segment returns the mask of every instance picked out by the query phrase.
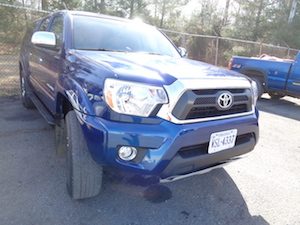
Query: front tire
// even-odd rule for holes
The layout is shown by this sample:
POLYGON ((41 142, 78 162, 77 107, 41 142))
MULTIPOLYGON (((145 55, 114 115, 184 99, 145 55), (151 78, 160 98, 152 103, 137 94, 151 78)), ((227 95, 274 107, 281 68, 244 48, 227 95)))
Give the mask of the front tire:
POLYGON ((35 108, 35 107, 29 96, 30 89, 25 75, 26 75, 24 70, 22 69, 20 72, 20 86, 21 94, 20 92, 21 97, 21 101, 24 107, 28 109, 32 109, 35 108))
POLYGON ((270 93, 268 93, 271 98, 271 99, 276 100, 278 100, 284 97, 286 95, 276 93, 274 92, 270 93))
POLYGON ((82 129, 74 111, 69 111, 67 114, 65 119, 67 144, 67 188, 69 193, 72 198, 77 200, 82 199, 93 197, 99 194, 101 189, 102 183, 102 175, 103 171, 101 166, 94 161, 91 156, 87 146, 86 141, 82 132, 82 129))
POLYGON ((257 85, 258 95, 259 100, 264 92, 264 88, 263 83, 259 78, 255 77, 251 77, 252 80, 256 82, 257 85))

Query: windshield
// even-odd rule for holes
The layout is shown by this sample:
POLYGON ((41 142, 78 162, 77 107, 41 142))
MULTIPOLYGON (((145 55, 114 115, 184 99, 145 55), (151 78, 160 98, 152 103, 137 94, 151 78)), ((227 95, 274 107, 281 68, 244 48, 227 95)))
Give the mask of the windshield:
POLYGON ((84 50, 112 51, 133 52, 142 52, 151 54, 166 55, 174 57, 180 57, 179 53, 167 38, 155 28, 141 23, 131 23, 109 19, 85 16, 74 16, 73 32, 74 38, 74 48, 84 50))

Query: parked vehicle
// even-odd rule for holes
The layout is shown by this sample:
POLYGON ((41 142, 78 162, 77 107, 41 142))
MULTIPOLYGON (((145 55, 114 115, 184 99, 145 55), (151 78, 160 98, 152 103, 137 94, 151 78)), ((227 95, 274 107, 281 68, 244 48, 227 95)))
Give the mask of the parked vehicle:
POLYGON ((258 140, 258 113, 255 107, 257 98, 256 84, 244 76, 231 71, 222 69, 201 62, 185 59, 185 50, 176 47, 167 37, 155 28, 149 25, 119 18, 83 12, 67 11, 59 11, 36 22, 34 30, 29 31, 25 37, 20 56, 20 74, 22 102, 26 108, 36 107, 50 124, 56 125, 57 149, 66 149, 67 165, 67 187, 70 194, 75 200, 97 195, 101 190, 103 167, 114 168, 143 176, 154 176, 159 178, 160 182, 167 182, 206 172, 224 165, 253 150, 258 140))
POLYGON ((300 53, 298 53, 294 60, 282 59, 272 56, 265 55, 265 54, 258 58, 252 57, 252 58, 236 56, 233 56, 229 64, 229 69, 242 73, 246 75, 256 82, 258 87, 259 96, 266 92, 273 98, 278 99, 283 97, 287 95, 300 98, 300 53))

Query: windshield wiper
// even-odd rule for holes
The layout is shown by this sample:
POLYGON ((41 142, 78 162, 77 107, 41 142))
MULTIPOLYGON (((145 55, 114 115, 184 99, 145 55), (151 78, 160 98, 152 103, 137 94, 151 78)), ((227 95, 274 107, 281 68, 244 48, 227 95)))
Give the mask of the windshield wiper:
POLYGON ((147 52, 139 51, 141 52, 136 52, 139 53, 152 55, 164 55, 159 53, 153 52, 147 52))
POLYGON ((94 51, 101 51, 116 52, 125 52, 127 51, 117 50, 110 49, 100 48, 80 48, 76 50, 78 50, 94 51))
POLYGON ((159 53, 153 52, 148 52, 144 51, 146 52, 141 51, 135 52, 128 51, 118 50, 109 49, 101 48, 80 48, 76 50, 96 51, 100 51, 111 52, 118 52, 139 53, 153 55, 164 55, 159 53))
POLYGON ((163 54, 153 52, 149 52, 146 54, 155 55, 161 55, 163 54))

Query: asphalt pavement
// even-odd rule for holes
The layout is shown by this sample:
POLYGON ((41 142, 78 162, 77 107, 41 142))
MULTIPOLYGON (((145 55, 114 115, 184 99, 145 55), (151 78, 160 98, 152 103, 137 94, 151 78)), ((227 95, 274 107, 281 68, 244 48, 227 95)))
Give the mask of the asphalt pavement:
POLYGON ((272 224, 300 224, 300 100, 288 97, 278 101, 270 100, 266 95, 258 104, 260 111, 260 139, 256 149, 245 158, 231 164, 222 169, 218 169, 206 174, 189 178, 168 184, 147 186, 107 173, 104 181, 102 193, 96 198, 80 201, 71 200, 66 191, 65 182, 65 162, 64 157, 56 155, 54 144, 54 129, 46 123, 36 110, 25 110, 17 97, 9 98, 0 98, 0 225, 97 225, 108 225, 112 224, 121 225, 142 225, 221 224, 238 224, 242 225, 255 224, 259 225, 272 224))

